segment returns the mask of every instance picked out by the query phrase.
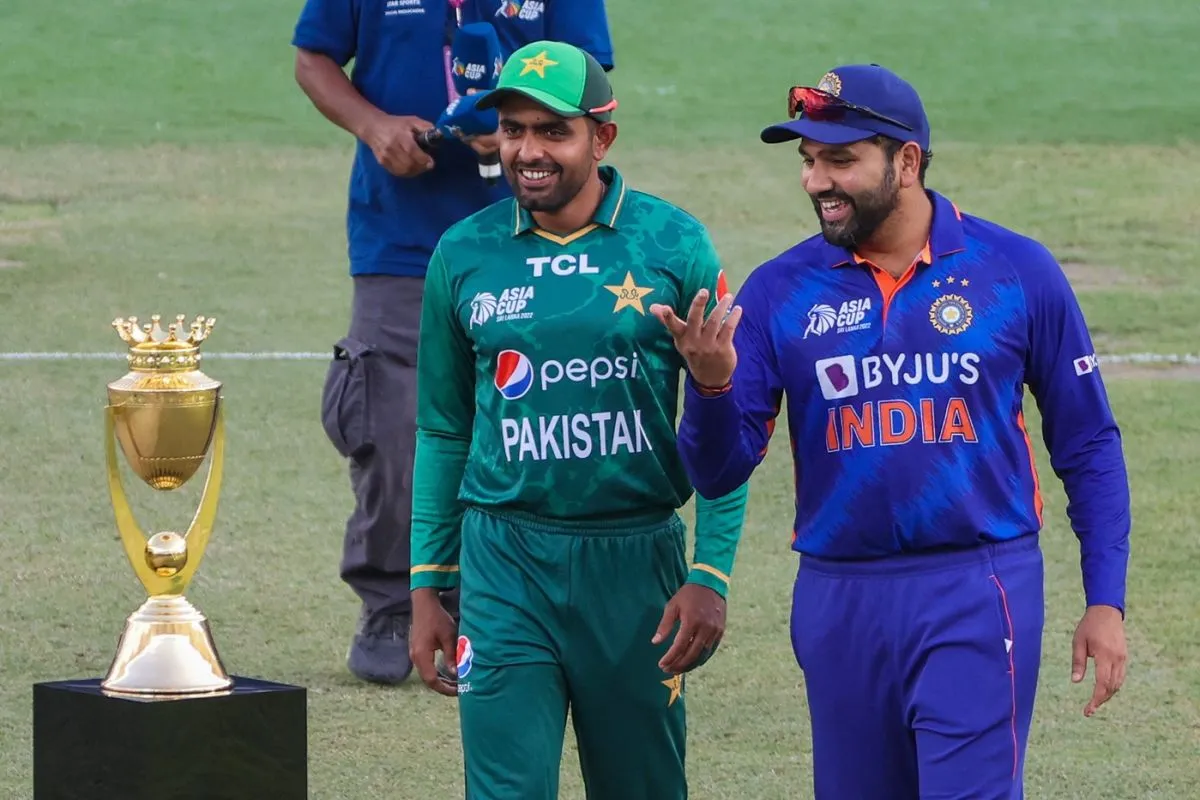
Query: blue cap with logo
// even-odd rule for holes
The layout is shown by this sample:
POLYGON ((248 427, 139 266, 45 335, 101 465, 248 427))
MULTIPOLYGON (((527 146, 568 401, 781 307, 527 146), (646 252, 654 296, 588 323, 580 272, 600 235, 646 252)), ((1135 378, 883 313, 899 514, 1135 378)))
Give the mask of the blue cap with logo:
POLYGON ((930 149, 929 123, 919 95, 909 83, 884 67, 874 63, 841 66, 827 72, 815 87, 798 86, 790 88, 788 102, 790 120, 767 127, 759 136, 765 143, 778 143, 803 137, 831 145, 848 144, 879 135, 889 136, 902 142, 915 141, 924 152, 930 149))

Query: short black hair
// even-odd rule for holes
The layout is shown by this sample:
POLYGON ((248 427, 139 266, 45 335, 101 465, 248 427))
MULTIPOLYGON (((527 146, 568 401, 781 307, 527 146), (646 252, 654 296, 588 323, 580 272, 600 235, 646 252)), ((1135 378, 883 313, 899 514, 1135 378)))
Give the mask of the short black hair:
MULTIPOLYGON (((877 135, 868 140, 874 144, 883 148, 885 156, 890 161, 899 151, 905 142, 898 139, 883 135, 877 135)), ((919 183, 924 187, 926 174, 929 164, 933 157, 933 150, 924 150, 922 154, 918 177, 919 183)))

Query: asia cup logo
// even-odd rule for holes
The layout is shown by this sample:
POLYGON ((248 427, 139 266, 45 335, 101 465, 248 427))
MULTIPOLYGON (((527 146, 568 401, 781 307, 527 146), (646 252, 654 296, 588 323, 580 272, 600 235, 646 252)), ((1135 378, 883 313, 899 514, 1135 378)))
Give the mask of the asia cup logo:
POLYGON ((534 21, 541 17, 545 10, 545 0, 503 0, 495 13, 495 16, 519 19, 523 21, 534 21))
POLYGON ((808 312, 809 323, 802 338, 806 339, 810 333, 816 335, 821 335, 831 330, 837 319, 837 311, 829 305, 823 304, 816 304, 808 312))
POLYGON ((497 299, 495 295, 489 292, 478 292, 470 302, 471 314, 469 324, 471 328, 485 323, 492 317, 496 310, 497 304, 497 299))
POLYGON ((459 635, 457 642, 457 677, 460 682, 465 677, 470 673, 473 663, 473 647, 468 637, 464 635, 459 635))
POLYGON ((534 378, 534 370, 528 357, 518 351, 509 349, 501 351, 498 356, 494 381, 495 387, 506 400, 514 400, 523 397, 531 388, 534 378))

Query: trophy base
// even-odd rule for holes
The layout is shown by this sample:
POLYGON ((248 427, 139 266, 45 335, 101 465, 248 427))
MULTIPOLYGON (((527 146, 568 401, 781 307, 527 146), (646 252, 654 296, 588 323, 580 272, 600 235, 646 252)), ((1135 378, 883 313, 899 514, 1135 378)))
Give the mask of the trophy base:
POLYGON ((139 609, 128 617, 111 667, 100 685, 108 693, 129 696, 170 696, 203 695, 228 691, 233 684, 221 662, 206 618, 181 595, 162 595, 148 598, 139 609))
POLYGON ((186 696, 173 699, 117 696, 103 691, 97 679, 40 683, 33 685, 33 800, 292 800, 307 800, 307 701, 305 688, 238 676, 231 691, 219 696, 186 696))

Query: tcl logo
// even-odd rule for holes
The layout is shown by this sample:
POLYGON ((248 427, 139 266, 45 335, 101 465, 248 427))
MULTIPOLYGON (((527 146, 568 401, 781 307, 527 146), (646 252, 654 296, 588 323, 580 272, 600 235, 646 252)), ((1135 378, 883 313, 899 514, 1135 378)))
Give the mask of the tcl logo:
POLYGON ((554 256, 533 257, 526 259, 526 264, 532 268, 532 277, 537 278, 542 277, 548 268, 550 273, 557 276, 568 276, 574 274, 598 274, 600 268, 588 264, 588 257, 585 252, 577 257, 569 254, 561 254, 554 256))

